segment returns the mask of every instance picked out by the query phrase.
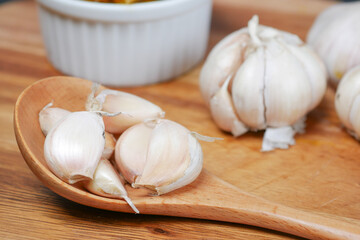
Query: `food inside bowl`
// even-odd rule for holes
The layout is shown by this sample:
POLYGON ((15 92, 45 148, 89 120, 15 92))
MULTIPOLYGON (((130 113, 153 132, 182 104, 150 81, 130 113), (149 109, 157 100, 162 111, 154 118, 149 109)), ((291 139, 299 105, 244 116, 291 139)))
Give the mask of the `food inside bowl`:
POLYGON ((127 4, 138 3, 147 2, 158 1, 156 0, 85 0, 88 1, 94 2, 109 3, 114 3, 127 4))

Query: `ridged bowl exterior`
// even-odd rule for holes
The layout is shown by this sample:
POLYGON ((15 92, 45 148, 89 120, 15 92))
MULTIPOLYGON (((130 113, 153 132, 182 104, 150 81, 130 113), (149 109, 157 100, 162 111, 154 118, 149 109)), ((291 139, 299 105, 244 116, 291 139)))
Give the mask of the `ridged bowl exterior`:
POLYGON ((205 0, 203 3, 188 11, 172 16, 146 21, 98 21, 74 17, 49 8, 39 2, 38 7, 42 32, 48 58, 55 68, 66 74, 91 80, 109 86, 132 86, 152 84, 169 80, 189 70, 202 60, 206 50, 209 32, 209 27, 211 15, 211 0, 205 0))

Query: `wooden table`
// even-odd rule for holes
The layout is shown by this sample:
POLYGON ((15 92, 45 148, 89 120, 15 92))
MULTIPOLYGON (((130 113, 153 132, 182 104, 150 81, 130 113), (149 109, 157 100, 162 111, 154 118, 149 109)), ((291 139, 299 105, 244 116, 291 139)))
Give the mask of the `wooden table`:
MULTIPOLYGON (((186 239, 293 239, 297 237, 281 233, 244 225, 212 221, 159 216, 137 215, 112 212, 86 207, 67 200, 50 191, 34 176, 25 163, 18 149, 13 131, 13 112, 15 101, 23 89, 38 79, 61 74, 53 68, 46 59, 39 28, 35 3, 29 0, 0 4, 0 179, 0 239, 171 239, 175 238, 186 239)), ((273 201, 292 207, 337 219, 350 218, 352 222, 360 223, 360 145, 342 129, 333 107, 333 91, 329 89, 324 100, 319 107, 311 113, 308 119, 307 134, 296 136, 297 145, 286 151, 279 150, 269 153, 260 153, 262 133, 250 133, 236 140, 218 130, 211 119, 197 88, 200 66, 172 82, 154 86, 124 89, 153 101, 169 112, 168 118, 175 119, 192 130, 202 133, 210 132, 226 139, 219 145, 203 144, 205 159, 204 167, 209 171, 244 190, 273 201), (194 117, 205 122, 192 121, 192 116, 183 115, 183 108, 194 109, 194 117), (237 159, 225 158, 231 149, 237 147, 240 153, 237 159), (222 147, 218 155, 209 155, 205 153, 213 147, 222 147), (168 91, 179 89, 187 89, 186 95, 181 92, 168 91)), ((316 14, 334 2, 323 0, 252 0, 215 0, 214 4, 213 21, 209 49, 227 34, 245 25, 247 20, 255 13, 259 14, 261 23, 296 33, 304 38, 316 14)))

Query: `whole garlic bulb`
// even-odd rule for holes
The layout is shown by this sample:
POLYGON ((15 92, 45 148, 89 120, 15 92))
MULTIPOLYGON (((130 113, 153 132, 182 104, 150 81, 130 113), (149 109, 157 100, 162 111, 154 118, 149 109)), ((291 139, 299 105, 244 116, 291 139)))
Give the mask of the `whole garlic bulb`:
POLYGON ((345 74, 343 78, 340 82, 337 89, 335 97, 335 107, 337 114, 344 125, 347 129, 350 134, 359 140, 360 134, 360 65, 354 68, 345 74))
POLYGON ((347 71, 360 64, 360 2, 354 2, 350 3, 343 3, 334 5, 328 8, 319 15, 315 21, 308 34, 307 41, 322 58, 324 61, 326 66, 332 83, 336 85, 347 71))
POLYGON ((285 148, 294 143, 293 136, 298 131, 297 127, 307 113, 318 105, 323 97, 326 89, 326 70, 320 58, 305 44, 295 35, 258 24, 258 17, 254 16, 248 23, 248 27, 239 30, 231 34, 218 43, 210 53, 202 69, 200 76, 200 87, 202 94, 210 109, 212 116, 216 123, 222 130, 230 132, 236 137, 250 130, 256 131, 271 128, 271 134, 264 133, 268 140, 263 142, 262 150, 267 151, 276 148, 285 148), (282 138, 276 135, 277 130, 279 135, 286 134, 282 138))
POLYGON ((187 129, 179 124, 169 120, 163 119, 157 119, 159 120, 149 121, 135 125, 124 132, 119 138, 115 148, 115 156, 116 162, 120 171, 126 180, 134 187, 145 187, 154 191, 159 195, 169 192, 184 186, 194 181, 201 172, 203 160, 202 150, 195 134, 193 134, 187 129))

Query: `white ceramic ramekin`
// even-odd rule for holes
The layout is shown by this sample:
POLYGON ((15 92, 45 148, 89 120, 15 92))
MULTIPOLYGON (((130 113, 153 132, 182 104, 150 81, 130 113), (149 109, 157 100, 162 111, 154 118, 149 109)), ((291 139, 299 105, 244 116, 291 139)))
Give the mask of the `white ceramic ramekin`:
POLYGON ((168 80, 189 70, 197 64, 204 56, 207 45, 211 13, 212 0, 166 0, 128 5, 101 3, 78 0, 37 0, 38 4, 41 27, 48 58, 57 69, 66 74, 91 80, 110 86, 131 86, 151 84, 168 80))

